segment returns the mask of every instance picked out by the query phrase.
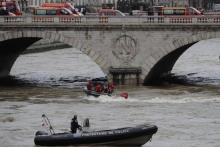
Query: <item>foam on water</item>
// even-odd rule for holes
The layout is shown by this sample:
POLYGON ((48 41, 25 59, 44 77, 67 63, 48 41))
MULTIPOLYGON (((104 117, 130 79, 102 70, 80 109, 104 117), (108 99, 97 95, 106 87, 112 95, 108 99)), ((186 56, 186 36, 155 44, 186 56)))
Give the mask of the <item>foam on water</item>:
POLYGON ((104 95, 97 97, 91 96, 87 96, 83 98, 90 101, 102 102, 100 103, 113 102, 130 102, 131 100, 129 98, 127 99, 124 98, 119 96, 111 96, 104 95))
POLYGON ((220 99, 219 97, 205 98, 198 98, 184 97, 178 98, 160 97, 151 98, 141 99, 133 97, 134 98, 130 97, 127 99, 125 99, 121 97, 115 96, 102 96, 98 97, 88 96, 83 98, 90 101, 94 101, 102 103, 120 102, 129 103, 171 103, 175 104, 192 103, 208 103, 206 102, 215 103, 220 103, 220 99))
POLYGON ((220 98, 215 97, 213 98, 196 98, 184 97, 180 99, 176 99, 163 97, 157 97, 150 99, 146 100, 142 100, 141 102, 154 103, 175 103, 173 104, 177 103, 175 104, 190 103, 195 103, 193 102, 200 103, 205 103, 209 102, 211 103, 216 102, 220 102, 220 98))

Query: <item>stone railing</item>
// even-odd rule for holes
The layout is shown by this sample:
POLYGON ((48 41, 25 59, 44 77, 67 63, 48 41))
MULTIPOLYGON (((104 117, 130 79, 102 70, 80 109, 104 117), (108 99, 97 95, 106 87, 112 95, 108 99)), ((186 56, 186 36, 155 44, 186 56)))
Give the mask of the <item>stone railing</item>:
POLYGON ((122 17, 111 17, 103 16, 99 17, 95 16, 73 17, 69 16, 15 16, 17 17, 9 16, 1 16, 0 19, 0 24, 220 24, 220 15, 212 15, 208 16, 196 16, 198 17, 192 16, 165 16, 167 17, 160 16, 156 17, 154 16, 136 17, 132 16, 122 17))

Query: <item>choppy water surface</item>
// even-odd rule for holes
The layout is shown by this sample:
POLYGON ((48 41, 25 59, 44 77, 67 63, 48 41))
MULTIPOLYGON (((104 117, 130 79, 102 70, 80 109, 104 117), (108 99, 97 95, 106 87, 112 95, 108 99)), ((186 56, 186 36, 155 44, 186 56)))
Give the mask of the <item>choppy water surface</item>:
POLYGON ((86 96, 75 87, 82 87, 85 78, 92 77, 99 77, 104 75, 94 62, 91 62, 89 58, 75 49, 66 49, 34 54, 26 54, 18 58, 11 72, 14 77, 1 81, 0 92, 0 142, 1 146, 34 146, 34 135, 37 130, 44 130, 41 126, 41 116, 44 112, 49 117, 56 132, 68 131, 70 126, 70 121, 74 114, 78 114, 79 122, 85 118, 89 117, 93 129, 108 128, 114 128, 134 125, 144 123, 148 123, 157 125, 159 129, 157 133, 153 137, 152 141, 143 146, 159 147, 163 146, 172 147, 190 147, 215 147, 220 146, 220 72, 220 68, 219 54, 220 56, 219 40, 209 40, 197 43, 181 57, 176 64, 173 70, 175 74, 174 79, 181 79, 185 84, 166 84, 166 86, 150 87, 119 87, 118 91, 128 91, 129 95, 129 100, 117 98, 102 97, 98 99, 86 96))

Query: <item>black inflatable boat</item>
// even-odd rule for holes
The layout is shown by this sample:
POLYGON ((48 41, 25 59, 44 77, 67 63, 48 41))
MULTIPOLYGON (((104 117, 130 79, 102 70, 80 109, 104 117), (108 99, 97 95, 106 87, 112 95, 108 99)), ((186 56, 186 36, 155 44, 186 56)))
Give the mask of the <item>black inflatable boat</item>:
MULTIPOLYGON (((98 93, 94 91, 88 90, 85 88, 84 87, 84 91, 87 95, 88 96, 92 96, 96 97, 103 96, 112 96, 112 93, 107 93, 101 92, 103 93, 98 93)), ((127 92, 123 92, 115 96, 120 97, 121 97, 125 99, 129 98, 128 97, 128 93, 127 92)))
POLYGON ((98 97, 102 95, 112 96, 110 95, 112 94, 104 93, 98 93, 94 91, 88 90, 85 88, 84 87, 84 92, 88 95, 86 96, 91 96, 98 97))
POLYGON ((51 135, 45 132, 39 131, 37 131, 35 137, 34 141, 36 145, 47 146, 59 146, 80 145, 96 145, 96 146, 100 145, 121 146, 139 146, 144 144, 149 141, 152 137, 152 135, 156 133, 158 128, 154 125, 144 124, 145 125, 141 125, 134 127, 129 127, 116 129, 86 132, 77 133, 73 134, 71 132, 57 133, 51 135))

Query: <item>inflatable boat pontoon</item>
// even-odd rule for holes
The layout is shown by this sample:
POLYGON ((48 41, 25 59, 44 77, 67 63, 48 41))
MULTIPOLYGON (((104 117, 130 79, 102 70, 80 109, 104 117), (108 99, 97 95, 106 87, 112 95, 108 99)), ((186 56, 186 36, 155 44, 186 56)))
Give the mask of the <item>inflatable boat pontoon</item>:
POLYGON ((47 133, 42 131, 37 131, 35 137, 34 141, 36 145, 47 146, 59 146, 80 145, 92 145, 99 146, 103 145, 118 146, 139 146, 144 144, 148 142, 157 131, 158 130, 157 126, 153 125, 145 124, 144 125, 140 125, 135 127, 129 127, 116 129, 108 130, 95 131, 83 132, 73 134, 73 133, 69 132, 50 134, 47 133))

